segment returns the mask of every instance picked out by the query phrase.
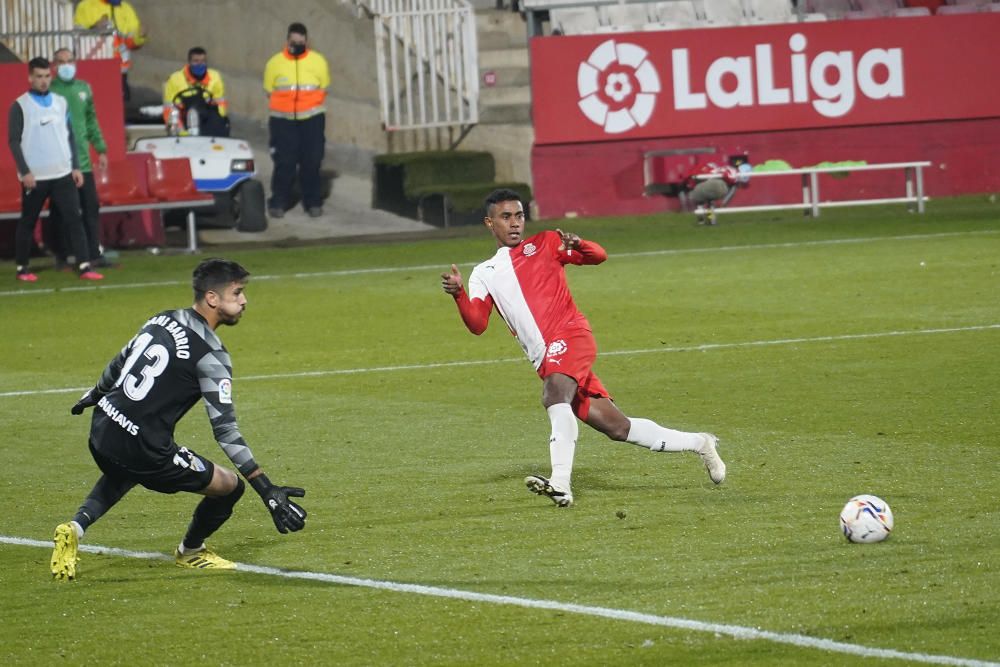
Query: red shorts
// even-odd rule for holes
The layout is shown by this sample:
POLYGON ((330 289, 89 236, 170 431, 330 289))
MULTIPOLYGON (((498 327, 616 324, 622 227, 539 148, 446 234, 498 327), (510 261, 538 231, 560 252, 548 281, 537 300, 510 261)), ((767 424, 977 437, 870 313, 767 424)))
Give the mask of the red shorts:
POLYGON ((556 336, 549 342, 546 354, 537 373, 543 379, 555 373, 571 376, 577 383, 577 392, 571 404, 577 418, 585 421, 589 413, 591 398, 611 398, 599 378, 592 371, 592 366, 597 354, 596 342, 591 332, 581 329, 564 332, 556 336))

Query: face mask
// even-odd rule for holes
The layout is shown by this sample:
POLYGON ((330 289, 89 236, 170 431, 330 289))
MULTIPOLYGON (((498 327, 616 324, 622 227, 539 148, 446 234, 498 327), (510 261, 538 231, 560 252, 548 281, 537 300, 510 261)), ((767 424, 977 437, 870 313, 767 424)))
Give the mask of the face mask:
POLYGON ((70 82, 75 78, 76 70, 76 65, 73 63, 63 63, 58 65, 57 72, 59 79, 65 82, 70 82))
POLYGON ((291 43, 288 47, 288 51, 290 55, 295 56, 301 55, 305 52, 306 48, 305 44, 295 43, 291 43))
POLYGON ((208 67, 206 63, 190 64, 189 67, 190 71, 193 77, 200 80, 206 75, 208 67))

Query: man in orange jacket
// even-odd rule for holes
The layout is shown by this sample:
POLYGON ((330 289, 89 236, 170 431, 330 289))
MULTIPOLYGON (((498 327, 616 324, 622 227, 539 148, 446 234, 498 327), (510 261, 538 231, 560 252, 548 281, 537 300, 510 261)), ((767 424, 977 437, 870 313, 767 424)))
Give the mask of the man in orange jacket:
POLYGON ((330 82, 329 69, 325 58, 319 53, 308 48, 307 28, 301 23, 293 23, 288 27, 286 47, 269 60, 264 70, 263 87, 269 98, 269 119, 270 149, 274 165, 268 211, 271 218, 282 218, 290 204, 291 190, 297 174, 300 182, 304 208, 311 218, 323 216, 320 170, 325 148, 325 106, 326 90, 330 82))
POLYGON ((147 34, 131 4, 124 0, 82 0, 74 12, 74 23, 85 29, 114 30, 113 47, 121 68, 123 92, 123 97, 127 102, 130 98, 130 90, 128 82, 128 74, 132 61, 132 51, 142 48, 145 42, 147 34))

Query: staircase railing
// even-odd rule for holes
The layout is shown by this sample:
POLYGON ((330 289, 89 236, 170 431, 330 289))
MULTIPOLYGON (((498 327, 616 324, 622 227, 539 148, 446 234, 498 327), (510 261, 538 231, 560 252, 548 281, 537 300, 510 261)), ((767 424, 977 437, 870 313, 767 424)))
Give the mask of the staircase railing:
POLYGON ((374 23, 378 80, 382 122, 387 131, 455 126, 467 129, 479 121, 479 95, 478 50, 475 17, 472 7, 466 0, 369 0, 357 4, 371 14, 374 23))
POLYGON ((0 41, 10 52, 23 61, 39 56, 51 58, 56 49, 67 47, 73 49, 78 59, 114 58, 113 31, 96 31, 75 29, 73 23, 73 3, 69 0, 0 0, 0 41))

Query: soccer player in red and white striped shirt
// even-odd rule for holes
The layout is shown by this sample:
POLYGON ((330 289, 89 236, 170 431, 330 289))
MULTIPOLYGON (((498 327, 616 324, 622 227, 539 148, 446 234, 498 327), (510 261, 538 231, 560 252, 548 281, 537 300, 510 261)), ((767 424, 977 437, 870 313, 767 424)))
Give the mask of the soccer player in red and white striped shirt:
POLYGON ((485 331, 494 306, 516 338, 543 381, 542 401, 551 422, 550 453, 552 469, 550 478, 532 475, 524 480, 530 491, 551 498, 559 508, 573 504, 570 481, 578 429, 577 418, 614 440, 630 442, 656 452, 694 451, 699 454, 714 484, 723 482, 727 468, 716 451, 717 437, 708 433, 689 433, 666 428, 648 419, 628 417, 619 409, 591 368, 598 351, 589 323, 576 306, 569 291, 564 270, 565 264, 600 264, 608 258, 602 246, 561 230, 547 231, 525 238, 525 215, 519 194, 503 188, 488 195, 484 222, 497 241, 497 254, 473 268, 466 289, 457 266, 442 274, 443 290, 454 297, 465 326, 476 336, 485 331))

